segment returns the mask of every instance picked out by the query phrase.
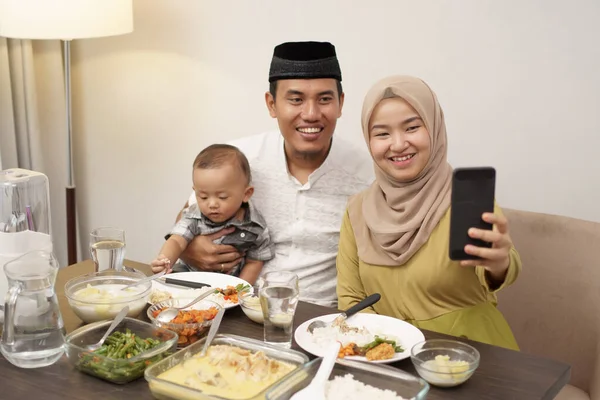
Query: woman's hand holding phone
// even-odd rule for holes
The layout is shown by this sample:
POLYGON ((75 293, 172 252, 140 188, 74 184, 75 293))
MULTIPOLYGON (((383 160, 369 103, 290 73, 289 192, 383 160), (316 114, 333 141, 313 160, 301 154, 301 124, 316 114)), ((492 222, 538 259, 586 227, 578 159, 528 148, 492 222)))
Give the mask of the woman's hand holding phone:
POLYGON ((507 218, 491 213, 485 213, 481 216, 484 221, 493 225, 493 230, 485 230, 474 228, 470 228, 468 232, 469 237, 482 240, 491 244, 491 248, 479 247, 469 244, 466 245, 464 249, 466 253, 479 259, 465 260, 460 261, 462 266, 483 266, 494 280, 500 280, 504 279, 510 263, 509 253, 512 246, 512 241, 509 234, 508 223, 507 218))

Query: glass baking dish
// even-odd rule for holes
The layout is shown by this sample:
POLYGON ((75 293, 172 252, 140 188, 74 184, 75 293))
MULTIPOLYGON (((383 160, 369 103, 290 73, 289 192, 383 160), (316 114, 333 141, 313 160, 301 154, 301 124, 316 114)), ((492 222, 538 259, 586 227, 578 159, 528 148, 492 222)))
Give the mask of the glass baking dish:
MULTIPOLYGON (((342 378, 351 373, 353 380, 362 383, 350 385, 344 382, 345 393, 336 392, 336 399, 348 400, 353 399, 377 399, 381 396, 363 393, 360 388, 361 384, 368 385, 381 390, 389 390, 404 399, 411 399, 418 400, 425 399, 429 390, 429 384, 424 380, 396 368, 388 366, 338 359, 329 378, 330 381, 338 377, 342 378)), ((269 389, 265 395, 265 400, 289 400, 293 394, 306 387, 315 376, 321 364, 322 358, 317 358, 287 376, 269 389)))
MULTIPOLYGON (((149 387, 154 397, 160 400, 231 400, 226 398, 204 393, 200 390, 181 385, 159 378, 162 373, 178 365, 201 351, 206 339, 206 337, 196 342, 146 369, 144 376, 149 383, 149 387)), ((257 340, 229 334, 218 334, 214 339, 211 345, 229 345, 249 350, 253 352, 263 351, 267 357, 295 365, 297 368, 308 362, 308 357, 304 354, 297 351, 269 345, 257 340)), ((265 388, 256 395, 239 400, 251 400, 265 399, 265 394, 268 389, 279 382, 279 381, 265 388)), ((292 375, 296 369, 286 376, 292 375)))
POLYGON ((113 358, 89 352, 85 346, 97 343, 105 333, 112 321, 101 321, 86 325, 70 333, 65 339, 65 350, 71 364, 80 371, 107 381, 120 384, 128 383, 143 376, 145 369, 153 363, 163 359, 176 351, 178 334, 172 331, 155 326, 149 323, 126 317, 117 327, 115 331, 124 332, 128 329, 138 337, 142 339, 158 339, 161 343, 128 359, 118 358, 113 358))

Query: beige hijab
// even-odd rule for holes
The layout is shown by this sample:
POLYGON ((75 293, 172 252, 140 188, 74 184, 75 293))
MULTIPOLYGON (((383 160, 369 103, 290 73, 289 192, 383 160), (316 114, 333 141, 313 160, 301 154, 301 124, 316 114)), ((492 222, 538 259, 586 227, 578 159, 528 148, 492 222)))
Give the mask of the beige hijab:
POLYGON ((393 76, 384 79, 375 84, 366 95, 362 111, 362 127, 367 146, 369 147, 369 124, 372 113, 379 102, 386 98, 400 97, 409 103, 422 118, 430 136, 431 144, 431 152, 429 160, 421 173, 412 182, 398 182, 388 176, 375 164, 376 181, 365 191, 351 199, 349 203, 349 215, 355 235, 360 259, 369 264, 391 266, 402 265, 410 259, 428 239, 431 233, 447 210, 450 204, 451 177, 452 169, 447 160, 447 139, 443 113, 434 92, 422 80, 407 76, 393 76))

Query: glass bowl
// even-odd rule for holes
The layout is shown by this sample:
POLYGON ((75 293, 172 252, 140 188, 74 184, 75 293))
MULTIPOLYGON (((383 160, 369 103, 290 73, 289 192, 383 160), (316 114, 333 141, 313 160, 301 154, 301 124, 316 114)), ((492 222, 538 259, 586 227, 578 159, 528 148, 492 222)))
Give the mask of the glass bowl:
POLYGON ((68 334, 65 339, 65 350, 70 363, 79 371, 113 383, 122 384, 130 382, 143 376, 145 369, 152 364, 161 360, 175 351, 178 337, 176 333, 165 329, 156 327, 149 323, 126 317, 117 327, 115 331, 124 332, 128 329, 139 338, 144 340, 150 338, 159 340, 161 343, 155 347, 142 352, 128 359, 108 357, 104 355, 89 352, 86 348, 87 345, 97 343, 104 334, 112 321, 102 321, 86 325, 68 334))
POLYGON ((143 273, 111 270, 106 270, 76 277, 68 281, 65 285, 65 295, 72 310, 83 322, 88 323, 114 319, 124 306, 128 305, 130 310, 127 316, 134 318, 140 315, 146 305, 152 290, 152 282, 147 282, 120 292, 122 287, 136 282, 145 277, 143 273), (92 293, 96 289, 108 295, 103 296, 92 293))
MULTIPOLYGON (((209 329, 212 324, 214 318, 195 323, 171 323, 173 322, 164 323, 157 320, 154 316, 155 312, 161 309, 171 307, 179 307, 189 303, 198 296, 192 297, 182 297, 161 301, 149 307, 147 311, 147 315, 152 324, 174 331, 179 335, 178 347, 182 348, 192 344, 207 335, 209 329)), ((223 307, 217 303, 209 300, 203 300, 183 310, 208 310, 212 308, 216 308, 215 316, 223 307)))
MULTIPOLYGON (((376 399, 381 398, 381 391, 390 391, 401 398, 419 400, 425 399, 429 390, 429 385, 424 380, 396 368, 379 364, 374 364, 338 359, 330 376, 329 384, 330 390, 335 390, 340 399, 351 400, 376 399), (363 385, 371 386, 367 388, 363 385)), ((322 358, 316 358, 282 380, 266 392, 266 400, 288 400, 298 391, 308 386, 316 374, 322 362, 322 358)))
MULTIPOLYGON (((194 388, 175 383, 168 379, 162 374, 175 367, 179 366, 201 351, 206 339, 203 339, 153 365, 145 371, 145 378, 149 383, 150 390, 155 398, 163 400, 228 400, 228 398, 206 393, 199 388, 194 388)), ((228 345, 247 350, 253 353, 263 352, 266 357, 291 364, 297 367, 295 371, 308 361, 308 357, 300 352, 267 344, 262 341, 229 334, 217 334, 211 345, 228 345)), ((260 388, 253 388, 260 393, 248 393, 247 396, 239 394, 231 397, 240 400, 253 399, 251 400, 265 399, 265 392, 276 383, 260 388)), ((289 377, 294 371, 281 378, 289 377)), ((194 366, 186 365, 186 369, 194 366)))
POLYGON ((435 339, 420 342, 414 345, 411 350, 411 358, 416 370, 421 377, 433 385, 441 387, 450 387, 460 385, 470 378, 479 365, 480 357, 478 350, 468 344, 453 340, 435 339))
POLYGON ((264 324, 264 317, 261 306, 259 297, 251 292, 246 292, 238 294, 238 301, 240 306, 242 310, 248 318, 254 322, 261 324, 264 324))

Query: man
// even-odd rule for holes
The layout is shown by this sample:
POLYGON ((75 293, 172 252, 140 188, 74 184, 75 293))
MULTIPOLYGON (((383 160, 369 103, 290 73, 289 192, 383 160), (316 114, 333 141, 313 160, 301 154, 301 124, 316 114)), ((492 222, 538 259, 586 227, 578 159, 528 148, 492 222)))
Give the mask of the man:
MULTIPOLYGON (((339 236, 339 230, 348 197, 366 188, 373 180, 373 165, 368 153, 355 148, 339 136, 333 137, 337 120, 341 116, 344 99, 341 83, 342 77, 334 45, 322 42, 290 42, 276 46, 270 68, 269 77, 270 87, 264 98, 270 115, 277 119, 279 130, 237 140, 230 143, 244 152, 250 163, 255 191, 253 203, 263 214, 275 245, 275 258, 265 263, 262 273, 277 270, 291 270, 299 276, 301 300, 328 306, 337 305, 335 260, 339 236)), ((239 263, 242 255, 230 246, 218 245, 211 242, 232 230, 224 230, 218 235, 196 237, 181 257, 193 269, 227 272, 239 263)), ((193 192, 187 204, 193 204, 196 200, 193 192)))

